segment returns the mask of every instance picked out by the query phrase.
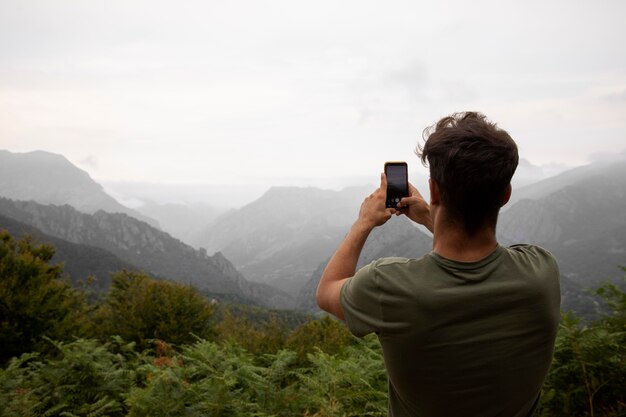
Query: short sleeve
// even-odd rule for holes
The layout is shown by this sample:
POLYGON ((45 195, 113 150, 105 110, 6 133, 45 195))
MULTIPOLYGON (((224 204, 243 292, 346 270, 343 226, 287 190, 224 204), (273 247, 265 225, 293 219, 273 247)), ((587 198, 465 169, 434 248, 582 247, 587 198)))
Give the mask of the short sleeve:
POLYGON ((372 263, 358 270, 353 277, 346 281, 341 290, 340 297, 340 301, 343 311, 346 323, 351 332, 358 337, 362 337, 370 333, 378 333, 384 325, 382 314, 380 298, 381 294, 378 283, 378 275, 375 263, 372 263))

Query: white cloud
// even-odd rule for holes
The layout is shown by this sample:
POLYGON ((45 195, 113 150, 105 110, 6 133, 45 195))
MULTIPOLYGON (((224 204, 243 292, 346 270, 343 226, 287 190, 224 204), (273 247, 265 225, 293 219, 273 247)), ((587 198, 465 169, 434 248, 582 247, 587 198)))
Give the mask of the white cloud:
POLYGON ((321 182, 326 178, 368 175, 387 159, 405 159, 418 164, 412 152, 424 128, 442 116, 458 110, 481 110, 515 136, 524 156, 536 164, 570 164, 586 162, 588 153, 622 149, 626 135, 626 72, 626 44, 626 3, 621 1, 587 2, 462 2, 304 2, 278 1, 180 2, 158 1, 60 2, 7 0, 0 4, 0 145, 15 151, 43 149, 64 154, 76 162, 94 154, 100 164, 94 170, 99 178, 189 182, 251 181, 273 183, 282 181, 321 182))

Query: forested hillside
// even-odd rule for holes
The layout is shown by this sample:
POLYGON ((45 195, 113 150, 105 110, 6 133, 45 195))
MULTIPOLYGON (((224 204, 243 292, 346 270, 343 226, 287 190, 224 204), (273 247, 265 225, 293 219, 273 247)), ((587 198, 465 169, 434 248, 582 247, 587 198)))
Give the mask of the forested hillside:
MULTIPOLYGON (((145 206, 146 212, 164 220, 168 230, 189 239, 196 235, 197 249, 136 218, 137 213, 124 207, 104 192, 102 187, 64 157, 46 152, 14 153, 3 151, 0 155, 0 196, 35 200, 19 201, 0 198, 0 226, 20 235, 28 233, 58 246, 56 260, 67 260, 65 271, 76 284, 92 274, 95 278, 94 290, 106 290, 110 284, 110 273, 123 268, 143 270, 155 276, 192 284, 205 293, 219 299, 284 308, 317 311, 313 295, 324 265, 352 224, 364 197, 371 192, 372 186, 347 188, 337 191, 308 187, 272 187, 259 198, 240 208, 223 213, 207 228, 205 223, 218 214, 211 207, 176 204, 145 206)), ((592 319, 602 312, 598 300, 587 291, 608 279, 618 283, 626 251, 626 218, 622 209, 626 202, 626 162, 618 156, 611 162, 600 162, 573 169, 513 191, 513 200, 503 209, 498 226, 498 238, 502 244, 531 243, 541 245, 555 254, 560 263, 563 307, 592 319)), ((383 256, 419 257, 431 249, 430 237, 401 217, 376 229, 369 238, 359 265, 383 256)), ((528 177, 530 166, 521 162, 518 174, 528 177)))
POLYGON ((27 236, 42 242, 46 242, 55 246, 55 252, 51 262, 56 263, 63 263, 64 276, 76 287, 84 286, 89 280, 89 289, 96 293, 100 293, 109 289, 111 281, 110 274, 123 269, 135 269, 134 266, 111 253, 103 249, 93 246, 78 244, 52 236, 46 235, 37 228, 0 214, 0 228, 9 231, 14 237, 27 236))

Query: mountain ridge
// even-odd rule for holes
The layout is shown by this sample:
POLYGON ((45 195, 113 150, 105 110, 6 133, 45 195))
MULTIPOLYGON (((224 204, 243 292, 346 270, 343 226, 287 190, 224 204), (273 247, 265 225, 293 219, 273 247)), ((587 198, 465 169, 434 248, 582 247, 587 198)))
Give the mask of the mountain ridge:
POLYGON ((106 250, 126 262, 153 275, 196 286, 199 290, 216 294, 230 294, 247 298, 263 305, 278 306, 288 306, 290 302, 288 296, 282 296, 278 290, 248 282, 221 254, 209 256, 203 251, 195 249, 144 222, 123 213, 110 213, 99 211, 93 214, 82 213, 70 206, 43 205, 32 201, 24 202, 0 198, 0 214, 34 227, 46 234, 78 244, 93 246, 106 250))

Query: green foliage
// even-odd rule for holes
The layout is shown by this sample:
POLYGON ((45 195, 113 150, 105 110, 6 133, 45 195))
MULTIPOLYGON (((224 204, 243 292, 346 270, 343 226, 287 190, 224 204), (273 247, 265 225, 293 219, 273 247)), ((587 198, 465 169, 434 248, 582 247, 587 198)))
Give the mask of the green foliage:
POLYGON ((296 352, 301 362, 307 357, 307 354, 312 353, 318 350, 331 355, 341 352, 345 347, 355 343, 356 339, 351 334, 345 325, 337 320, 325 315, 321 320, 312 320, 303 324, 294 330, 286 340, 285 347, 296 352))
POLYGON ((313 319, 313 314, 290 310, 270 309, 262 307, 237 303, 229 303, 223 302, 216 304, 214 318, 216 322, 221 322, 226 314, 230 313, 232 316, 244 318, 257 328, 261 328, 267 323, 275 319, 284 326, 286 330, 291 330, 313 319))
POLYGON ((178 345, 194 342, 195 337, 212 337, 213 331, 210 321, 214 307, 194 288, 173 282, 153 279, 145 274, 123 270, 112 276, 112 285, 105 304, 100 308, 98 319, 101 336, 118 335, 125 340, 136 342, 140 348, 148 348, 152 339, 160 339, 178 345))
MULTIPOLYGON (((111 288, 106 298, 97 308, 87 306, 83 291, 72 289, 62 278, 62 266, 49 264, 54 252, 51 246, 34 244, 30 239, 15 240, 5 232, 0 232, 0 362, 0 417, 51 417, 267 416, 382 416, 387 414, 387 381, 380 344, 374 336, 359 340, 351 336, 343 324, 329 317, 303 322, 303 317, 253 308, 220 308, 221 318, 216 321, 213 306, 193 288, 167 281, 155 280, 142 273, 122 271, 114 275, 111 288), (90 331, 100 339, 77 339, 90 331)), ((617 285, 607 284, 596 291, 604 300, 609 312, 594 322, 584 322, 571 314, 563 316, 556 342, 553 365, 544 385, 539 412, 540 416, 626 416, 626 295, 617 285)))
POLYGON ((0 371, 0 417, 44 416, 49 417, 72 417, 125 416, 124 397, 130 388, 134 373, 125 356, 110 350, 132 352, 133 345, 123 345, 119 339, 113 342, 103 345, 94 340, 80 339, 71 343, 52 342, 58 351, 58 356, 43 360, 36 355, 23 355, 12 360, 7 369, 0 371))
POLYGON ((331 355, 320 351, 308 355, 312 366, 306 372, 297 374, 300 380, 299 389, 299 397, 303 399, 304 415, 311 415, 320 417, 341 416, 387 416, 387 378, 384 366, 382 355, 378 341, 373 335, 364 340, 357 346, 353 346, 346 349, 345 355, 331 355))
POLYGON ((249 352, 255 354, 274 353, 282 349, 285 343, 287 330, 285 324, 275 316, 270 316, 266 322, 257 324, 253 323, 248 316, 241 316, 233 314, 230 310, 224 310, 221 322, 217 324, 216 329, 218 340, 239 345, 249 352))
POLYGON ((249 352, 257 355, 269 353, 275 353, 283 349, 295 351, 298 357, 298 363, 302 365, 307 361, 307 354, 319 350, 331 354, 337 353, 347 346, 355 343, 355 339, 344 324, 326 315, 321 319, 311 319, 301 324, 290 332, 287 325, 275 315, 268 315, 265 321, 254 322, 246 315, 236 315, 227 309, 222 312, 222 319, 216 326, 217 340, 227 343, 233 343, 239 345, 249 352))
MULTIPOLYGON (((622 291, 618 286, 612 283, 607 283, 599 288, 596 292, 605 302, 610 312, 599 319, 603 326, 614 331, 621 332, 626 331, 626 292, 622 291)), ((626 267, 621 267, 622 271, 626 272, 626 267)), ((626 276, 623 281, 626 283, 626 276)))
POLYGON ((266 395, 271 389, 266 378, 269 372, 268 368, 260 367, 253 363, 253 356, 236 346, 227 344, 222 346, 206 341, 200 341, 191 346, 184 346, 182 354, 165 361, 156 361, 152 364, 144 366, 141 370, 146 376, 147 382, 145 387, 132 389, 128 398, 129 410, 129 417, 190 416, 256 416, 267 415, 269 404, 266 395))
POLYGON ((75 335, 80 335, 86 308, 82 294, 61 279, 62 267, 58 265, 50 265, 49 262, 54 254, 54 247, 47 245, 37 245, 29 238, 24 238, 16 242, 6 231, 0 231, 0 363, 26 352, 45 349, 42 337, 47 336, 57 339, 62 339, 75 335))
POLYGON ((543 416, 626 416, 626 343, 626 294, 613 284, 607 284, 597 290, 598 295, 604 298, 612 313, 593 323, 583 325, 580 319, 570 314, 563 316, 556 342, 553 364, 545 384, 541 407, 543 416))
POLYGON ((184 346, 181 354, 155 358, 152 363, 144 365, 139 370, 146 382, 145 386, 136 386, 131 390, 127 403, 129 407, 129 417, 168 416, 288 416, 301 415, 328 416, 345 415, 376 416, 387 415, 386 379, 381 352, 374 337, 356 346, 351 347, 342 355, 331 355, 318 351, 309 355, 311 367, 295 367, 296 356, 295 352, 287 350, 255 357, 237 345, 200 341, 191 346, 184 346))

